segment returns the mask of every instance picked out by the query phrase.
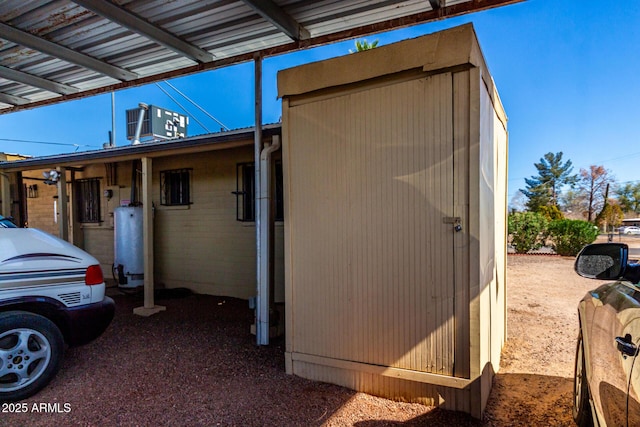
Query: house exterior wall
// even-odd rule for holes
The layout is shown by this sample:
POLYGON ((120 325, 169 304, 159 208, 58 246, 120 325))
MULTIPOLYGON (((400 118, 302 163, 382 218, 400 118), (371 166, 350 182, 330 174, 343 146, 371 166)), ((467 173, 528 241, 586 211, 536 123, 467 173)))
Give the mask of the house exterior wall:
POLYGON ((59 228, 57 222, 57 216, 60 212, 57 208, 57 185, 46 185, 42 180, 44 170, 38 170, 36 171, 30 171, 23 173, 23 182, 28 186, 36 184, 37 188, 37 197, 27 197, 27 223, 28 227, 40 229, 58 237, 59 235, 59 228))
MULTIPOLYGON (((19 195, 22 189, 19 175, 14 173, 6 174, 4 173, 0 175, 0 214, 6 217, 12 217, 14 222, 17 224, 21 224, 25 221, 22 217, 22 208, 19 195)), ((25 156, 14 154, 8 154, 0 152, 0 161, 13 161, 25 159, 25 156)))
MULTIPOLYGON (((236 197, 232 192, 236 191, 236 164, 244 162, 253 162, 253 147, 249 146, 191 154, 178 154, 167 157, 155 157, 152 164, 153 172, 152 198, 154 206, 154 280, 157 287, 187 287, 195 292, 248 299, 256 294, 255 222, 236 221, 236 197), (160 173, 164 170, 191 168, 191 184, 192 204, 185 206, 162 206, 160 195, 160 173)), ((106 278, 111 278, 114 259, 114 209, 131 201, 132 161, 114 163, 113 177, 109 179, 105 164, 91 164, 74 173, 75 179, 100 178, 100 223, 79 223, 73 208, 71 208, 74 243, 99 259, 106 278), (111 199, 104 194, 104 190, 111 190, 111 199)), ((57 195, 56 187, 38 182, 39 198, 29 200, 28 212, 31 226, 43 229, 57 235, 59 226, 53 221, 53 197, 57 195)), ((284 261, 283 224, 277 222, 274 233, 275 243, 275 301, 284 301, 284 261)), ((68 193, 73 207, 75 195, 69 183, 68 193)), ((29 171, 28 176, 42 176, 40 171, 29 171)))
POLYGON ((155 271, 156 281, 168 287, 188 287, 196 292, 245 298, 255 295, 256 268, 255 247, 255 223, 243 223, 236 220, 236 198, 232 193, 236 188, 236 162, 252 162, 253 151, 249 148, 227 150, 207 156, 192 155, 169 158, 154 159, 153 197, 155 205, 154 223, 155 271), (161 206, 160 201, 160 190, 159 175, 162 170, 193 168, 192 175, 193 204, 186 206, 161 206))
POLYGON ((428 68, 443 61, 437 56, 428 64, 411 64, 411 69, 388 70, 391 59, 410 50, 404 42, 377 49, 375 61, 359 54, 288 70, 283 77, 283 150, 285 169, 285 265, 287 313, 287 372, 316 380, 327 381, 378 395, 465 411, 480 418, 488 397, 492 378, 499 366, 499 355, 505 336, 504 228, 506 211, 506 119, 471 28, 451 30, 455 43, 444 32, 422 38, 424 46, 417 39, 409 42, 411 49, 436 49, 450 44, 472 54, 439 70, 428 68), (304 88, 311 69, 324 71, 306 94, 304 88), (370 75, 362 82, 334 70, 361 72, 365 67, 370 75), (317 87, 317 81, 328 81, 327 87, 317 87))

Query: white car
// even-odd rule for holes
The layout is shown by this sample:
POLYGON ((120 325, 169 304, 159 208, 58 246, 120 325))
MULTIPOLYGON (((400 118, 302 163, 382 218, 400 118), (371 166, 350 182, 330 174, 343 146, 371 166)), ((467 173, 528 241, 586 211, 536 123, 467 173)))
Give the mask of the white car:
POLYGON ((634 235, 640 235, 640 227, 636 226, 626 226, 620 228, 620 232, 621 234, 634 235))
POLYGON ((95 258, 78 248, 49 234, 36 229, 18 228, 0 215, 0 401, 14 401, 24 399, 34 394, 47 385, 60 368, 65 344, 72 346, 86 343, 98 337, 109 325, 114 315, 115 307, 113 300, 105 295, 105 285, 101 268, 95 258))

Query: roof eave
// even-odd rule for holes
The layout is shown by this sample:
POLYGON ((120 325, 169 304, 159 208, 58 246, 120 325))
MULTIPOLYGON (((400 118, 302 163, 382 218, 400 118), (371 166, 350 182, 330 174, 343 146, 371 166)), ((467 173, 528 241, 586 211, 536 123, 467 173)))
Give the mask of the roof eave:
MULTIPOLYGON (((183 154, 226 149, 254 144, 254 128, 245 128, 239 130, 203 135, 187 138, 122 146, 93 151, 46 156, 14 161, 0 161, 0 169, 4 172, 16 172, 40 169, 50 167, 64 167, 85 165, 89 164, 118 162, 147 157, 162 157, 177 154, 183 154)), ((281 124, 263 125, 262 134, 264 139, 280 134, 281 124)))

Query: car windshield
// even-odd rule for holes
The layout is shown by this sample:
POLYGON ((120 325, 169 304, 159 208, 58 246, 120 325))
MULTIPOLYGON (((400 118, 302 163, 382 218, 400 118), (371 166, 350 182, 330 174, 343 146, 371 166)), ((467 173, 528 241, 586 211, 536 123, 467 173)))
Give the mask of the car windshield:
POLYGON ((17 228, 17 226, 9 219, 2 216, 0 216, 0 228, 17 228))

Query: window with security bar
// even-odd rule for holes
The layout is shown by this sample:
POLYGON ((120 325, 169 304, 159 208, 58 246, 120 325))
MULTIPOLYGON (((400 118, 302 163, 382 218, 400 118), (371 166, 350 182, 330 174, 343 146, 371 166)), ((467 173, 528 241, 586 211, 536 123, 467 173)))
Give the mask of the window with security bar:
POLYGON ((98 178, 93 178, 91 179, 83 179, 75 181, 78 220, 82 223, 96 223, 100 222, 100 183, 98 178))
POLYGON ((193 203, 191 197, 191 189, 192 169, 179 169, 175 170, 169 170, 160 172, 161 205, 172 206, 189 205, 193 203))
MULTIPOLYGON (((236 208, 238 221, 249 222, 255 221, 255 174, 254 163, 241 163, 237 165, 237 180, 236 191, 233 192, 237 198, 236 208)), ((281 161, 275 162, 275 171, 274 218, 275 221, 283 221, 284 216, 283 201, 283 174, 281 161)))

